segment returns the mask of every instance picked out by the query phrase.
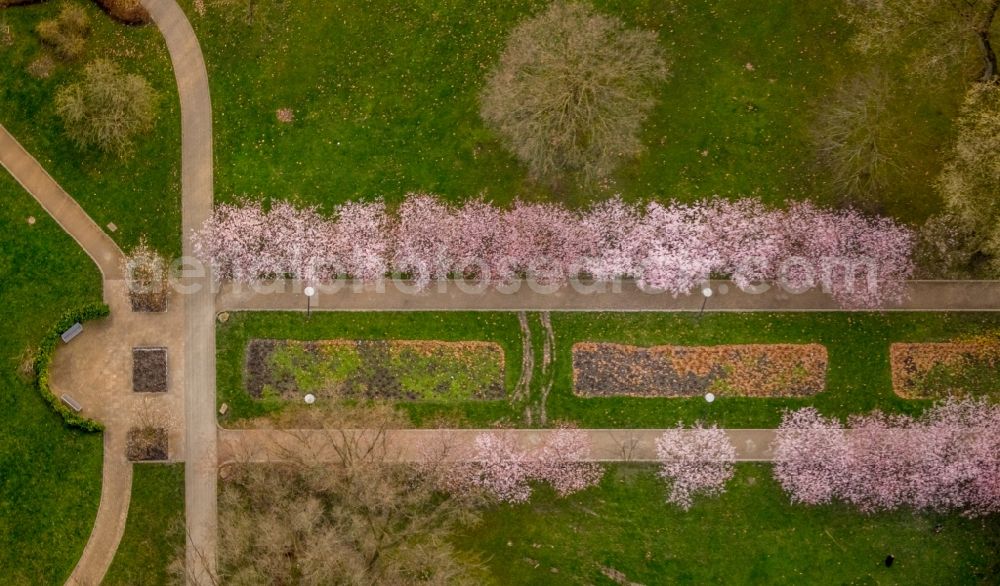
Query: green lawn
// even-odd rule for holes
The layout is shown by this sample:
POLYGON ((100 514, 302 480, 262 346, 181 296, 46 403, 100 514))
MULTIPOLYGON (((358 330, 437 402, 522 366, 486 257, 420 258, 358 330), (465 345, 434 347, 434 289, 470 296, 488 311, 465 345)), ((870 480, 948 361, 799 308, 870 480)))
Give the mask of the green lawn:
MULTIPOLYGON (((569 185, 556 193, 528 181, 523 170, 478 118, 478 95, 486 75, 499 58, 507 34, 516 23, 546 6, 546 0, 422 0, 418 2, 333 0, 266 3, 249 2, 253 12, 209 7, 207 16, 196 16, 190 0, 183 0, 206 53, 216 117, 217 194, 222 201, 244 196, 286 199, 329 207, 346 199, 382 196, 394 202, 410 191, 433 191, 455 201, 483 194, 500 204, 516 198, 557 199, 576 205, 616 192, 630 199, 649 198, 691 200, 708 197, 754 195, 776 204, 805 198, 832 201, 826 180, 815 167, 810 127, 817 111, 839 80, 871 67, 845 45, 851 33, 837 15, 838 3, 819 0, 780 0, 763 6, 737 1, 594 0, 596 7, 641 28, 656 29, 673 59, 672 78, 661 87, 660 104, 645 127, 646 155, 620 169, 606 193, 598 194, 569 185), (279 124, 275 112, 282 107, 294 110, 295 123, 279 124)), ((947 138, 951 119, 963 91, 960 80, 937 80, 934 88, 900 89, 888 108, 909 120, 895 140, 907 173, 885 196, 884 211, 908 221, 919 220, 940 206, 928 180, 939 170, 938 149, 947 138)), ((880 60, 879 67, 905 80, 898 63, 880 60)))
POLYGON ((1000 314, 922 313, 705 314, 700 323, 694 314, 577 314, 556 313, 551 315, 557 343, 554 389, 548 400, 549 417, 570 419, 586 427, 669 427, 679 420, 690 422, 701 419, 732 427, 775 427, 780 421, 781 409, 813 405, 826 414, 842 416, 878 408, 889 411, 911 412, 926 407, 930 402, 900 399, 892 390, 888 346, 897 341, 943 341, 976 333, 1000 330, 1000 314), (771 399, 726 397, 709 404, 701 398, 577 398, 570 392, 572 381, 571 347, 575 341, 609 341, 647 346, 664 344, 707 345, 751 343, 822 343, 828 350, 827 390, 810 398, 771 399))
POLYGON ((0 566, 5 584, 28 585, 63 583, 79 558, 93 525, 100 495, 102 447, 101 434, 86 433, 64 427, 61 417, 49 408, 32 384, 18 376, 17 365, 24 349, 38 342, 62 313, 85 303, 100 301, 100 275, 92 261, 6 173, 0 170, 0 320, 4 324, 0 331, 0 537, 0 566), (26 221, 30 215, 38 220, 32 227, 26 221))
MULTIPOLYGON (((221 420, 224 425, 241 419, 261 416, 299 406, 298 402, 253 399, 244 389, 243 375, 247 342, 255 338, 306 340, 342 339, 355 340, 386 340, 391 339, 459 341, 465 340, 495 342, 504 350, 505 384, 508 392, 514 388, 520 372, 522 350, 519 326, 514 313, 346 313, 314 312, 310 319, 300 312, 252 312, 230 314, 229 320, 217 327, 217 390, 219 403, 227 403, 230 409, 221 420)), ((445 417, 457 424, 472 424, 499 420, 517 421, 520 410, 506 401, 477 400, 463 402, 441 401, 399 402, 416 423, 439 417, 445 417)))
POLYGON ((180 254, 180 121, 176 84, 164 41, 155 26, 129 27, 113 22, 92 1, 68 0, 87 9, 92 31, 82 58, 73 64, 60 63, 48 79, 38 79, 26 73, 26 67, 42 53, 41 43, 33 31, 40 21, 54 17, 63 2, 52 1, 20 7, 0 8, 0 23, 7 23, 12 30, 13 43, 9 46, 0 45, 0 124, 4 125, 101 227, 113 222, 119 229, 110 235, 123 247, 133 246, 142 234, 148 235, 151 245, 170 254, 180 254), (57 87, 80 78, 85 64, 96 58, 106 58, 120 64, 125 71, 139 73, 147 79, 160 97, 156 125, 152 132, 139 138, 137 155, 126 161, 103 155, 93 149, 81 150, 66 138, 53 104, 57 87))
POLYGON ((132 492, 126 529, 113 562, 102 584, 106 586, 163 585, 171 583, 167 568, 184 544, 184 464, 139 464, 134 467, 132 492))
MULTIPOLYGON (((877 409, 916 413, 931 402, 902 399, 892 392, 889 359, 889 344, 898 341, 943 341, 979 333, 1000 331, 1000 314, 888 313, 707 314, 699 321, 694 314, 660 313, 551 313, 555 345, 552 389, 545 403, 549 421, 568 420, 584 427, 670 427, 680 420, 690 423, 700 419, 731 427, 776 427, 783 409, 814 405, 825 413, 840 416, 877 409), (579 398, 572 393, 572 345, 579 341, 602 341, 642 345, 711 345, 753 343, 821 343, 827 348, 829 359, 826 390, 810 398, 751 398, 723 397, 708 405, 703 398, 579 398)), ((508 391, 519 376, 521 347, 516 317, 511 313, 314 313, 310 321, 300 313, 234 313, 228 323, 218 327, 218 384, 220 401, 230 404, 226 420, 257 416, 289 404, 252 399, 243 389, 242 376, 247 342, 252 338, 301 339, 424 339, 497 341, 505 349, 508 391)), ((537 416, 530 424, 523 416, 525 404, 513 405, 497 402, 471 401, 449 405, 424 401, 402 404, 418 424, 437 415, 457 416, 464 425, 489 425, 499 421, 524 426, 538 423, 537 416)), ((543 330, 538 314, 529 314, 535 361, 529 405, 537 414, 546 377, 541 371, 543 330)))
POLYGON ((665 503, 665 487, 648 467, 614 467, 600 486, 561 500, 549 490, 539 490, 528 504, 499 507, 486 514, 482 525, 454 540, 462 549, 480 552, 498 584, 615 584, 601 573, 601 566, 623 572, 628 580, 642 584, 786 584, 790 585, 895 584, 994 584, 1000 581, 1000 517, 969 520, 958 516, 901 512, 864 516, 841 506, 809 507, 791 504, 771 477, 770 465, 741 463, 722 497, 698 499, 688 513, 665 503), (887 569, 882 562, 890 554, 896 557, 894 565, 887 569))

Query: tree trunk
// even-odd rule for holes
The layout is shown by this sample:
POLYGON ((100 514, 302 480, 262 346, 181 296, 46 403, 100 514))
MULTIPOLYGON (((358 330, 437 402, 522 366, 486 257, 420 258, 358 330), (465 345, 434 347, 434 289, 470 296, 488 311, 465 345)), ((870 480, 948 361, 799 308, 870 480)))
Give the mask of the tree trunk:
POLYGON ((977 34, 984 64, 981 79, 982 82, 986 83, 996 81, 998 74, 998 70, 997 57, 991 43, 990 31, 992 27, 994 19, 1000 7, 1000 0, 993 0, 989 7, 987 12, 977 34))
POLYGON ((986 83, 994 81, 997 77, 997 58, 991 44, 990 36, 988 31, 979 31, 978 38, 984 63, 983 70, 980 81, 986 83))

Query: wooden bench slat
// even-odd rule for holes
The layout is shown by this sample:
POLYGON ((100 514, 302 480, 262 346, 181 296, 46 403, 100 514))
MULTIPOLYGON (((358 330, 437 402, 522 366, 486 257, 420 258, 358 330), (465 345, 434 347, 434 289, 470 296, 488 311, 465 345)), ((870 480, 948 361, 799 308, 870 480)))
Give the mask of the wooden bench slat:
POLYGON ((62 394, 61 399, 65 404, 78 413, 82 411, 82 406, 75 400, 67 394, 62 394))
POLYGON ((78 322, 61 334, 61 338, 64 343, 67 343, 78 335, 83 331, 83 327, 81 323, 78 322))

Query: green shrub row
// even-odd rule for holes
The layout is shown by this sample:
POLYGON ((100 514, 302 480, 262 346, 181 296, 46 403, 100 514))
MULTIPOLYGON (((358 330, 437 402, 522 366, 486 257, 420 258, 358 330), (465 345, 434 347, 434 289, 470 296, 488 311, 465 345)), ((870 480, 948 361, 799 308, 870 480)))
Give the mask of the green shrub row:
POLYGON ((40 342, 38 353, 35 364, 35 370, 37 374, 36 385, 42 396, 54 410, 62 416, 66 424, 89 431, 103 431, 103 425, 98 422, 81 416, 64 404, 52 391, 49 384, 49 370, 54 352, 61 342, 61 334, 77 322, 81 323, 108 316, 110 311, 108 306, 103 303, 92 303, 67 312, 59 319, 40 342))

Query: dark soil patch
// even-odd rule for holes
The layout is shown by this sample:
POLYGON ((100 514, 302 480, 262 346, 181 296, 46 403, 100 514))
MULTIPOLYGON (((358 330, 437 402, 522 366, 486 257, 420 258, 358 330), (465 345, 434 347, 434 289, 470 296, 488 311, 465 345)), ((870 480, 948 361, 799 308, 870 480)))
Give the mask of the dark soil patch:
POLYGON ((167 392, 167 348, 133 348, 133 391, 138 392, 167 392))
POLYGON ((131 308, 133 312, 152 312, 157 313, 167 311, 167 297, 165 292, 159 293, 140 293, 130 292, 129 297, 131 308))
POLYGON ((660 346, 648 348, 606 343, 577 343, 573 348, 574 392, 582 396, 690 397, 712 392, 719 395, 772 397, 812 395, 824 390, 827 355, 825 347, 815 344, 738 345, 702 347, 660 346))

